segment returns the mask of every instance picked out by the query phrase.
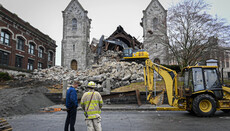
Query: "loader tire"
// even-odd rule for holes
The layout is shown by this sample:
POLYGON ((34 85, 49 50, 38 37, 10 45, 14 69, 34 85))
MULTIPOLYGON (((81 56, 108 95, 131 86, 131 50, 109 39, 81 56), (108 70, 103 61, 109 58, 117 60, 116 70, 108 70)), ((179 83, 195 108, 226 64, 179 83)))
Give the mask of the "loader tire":
POLYGON ((207 94, 203 94, 196 96, 193 101, 193 105, 192 109, 197 116, 207 117, 209 116, 213 116, 216 111, 216 103, 215 99, 211 96, 207 94))

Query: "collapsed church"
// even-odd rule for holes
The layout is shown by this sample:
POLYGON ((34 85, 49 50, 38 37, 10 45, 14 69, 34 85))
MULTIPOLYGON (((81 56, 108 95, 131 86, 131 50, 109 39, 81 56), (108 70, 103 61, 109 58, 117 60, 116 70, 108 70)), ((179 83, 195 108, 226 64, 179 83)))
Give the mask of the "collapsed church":
MULTIPOLYGON (((78 0, 71 0, 71 1, 64 11, 62 12, 63 16, 63 29, 62 50, 62 54, 61 65, 75 70, 84 70, 88 66, 94 63, 94 57, 96 53, 98 46, 98 41, 94 40, 90 45, 90 31, 91 19, 87 15, 88 12, 81 5, 78 0)), ((167 64, 167 49, 163 46, 162 39, 167 40, 166 23, 167 11, 163 7, 158 0, 152 0, 145 10, 143 12, 143 17, 140 24, 143 29, 143 39, 144 37, 143 43, 138 41, 137 39, 126 32, 125 31, 122 26, 118 26, 116 30, 106 39, 109 40, 118 40, 124 42, 129 48, 138 49, 145 49, 149 54, 149 58, 153 61, 158 63, 167 64)), ((104 43, 102 49, 104 51, 109 50, 118 51, 122 51, 123 49, 121 46, 108 43, 104 43)))

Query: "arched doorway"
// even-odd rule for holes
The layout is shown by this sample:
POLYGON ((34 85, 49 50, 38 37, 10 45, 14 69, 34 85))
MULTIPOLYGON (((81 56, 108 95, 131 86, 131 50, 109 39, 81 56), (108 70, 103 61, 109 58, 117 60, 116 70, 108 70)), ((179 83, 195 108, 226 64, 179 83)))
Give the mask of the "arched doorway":
POLYGON ((160 59, 159 58, 155 58, 154 61, 154 63, 159 64, 160 64, 160 59))
POLYGON ((72 60, 71 63, 71 69, 73 70, 77 70, 78 68, 77 61, 76 60, 72 60))

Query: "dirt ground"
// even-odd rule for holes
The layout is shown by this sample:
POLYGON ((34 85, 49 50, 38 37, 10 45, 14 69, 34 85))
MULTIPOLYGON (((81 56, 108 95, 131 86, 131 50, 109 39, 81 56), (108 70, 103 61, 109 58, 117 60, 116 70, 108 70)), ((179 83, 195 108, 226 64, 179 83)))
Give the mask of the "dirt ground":
POLYGON ((50 81, 42 82, 38 80, 30 79, 25 79, 23 80, 13 80, 5 82, 2 82, 0 86, 0 117, 5 117, 15 115, 22 115, 31 113, 38 112, 41 108, 53 105, 55 104, 49 100, 43 93, 49 92, 48 91, 48 89, 44 87, 54 84, 55 82, 50 81))

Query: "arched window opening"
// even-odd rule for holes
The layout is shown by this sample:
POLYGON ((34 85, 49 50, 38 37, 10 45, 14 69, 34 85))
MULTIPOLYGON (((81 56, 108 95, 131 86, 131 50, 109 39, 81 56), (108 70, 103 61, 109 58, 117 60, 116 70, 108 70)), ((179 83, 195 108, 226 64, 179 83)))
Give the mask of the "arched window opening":
POLYGON ((73 51, 75 51, 75 44, 73 44, 73 51))
POLYGON ((160 59, 159 58, 155 58, 154 61, 154 63, 159 64, 160 64, 160 59))
POLYGON ((31 42, 29 44, 28 53, 31 54, 35 54, 35 44, 31 42))
POLYGON ((158 23, 159 23, 157 18, 154 18, 153 21, 153 29, 157 29, 158 23))
POLYGON ((77 30, 77 20, 78 19, 74 18, 72 20, 72 30, 77 30))
POLYGON ((48 56, 48 61, 53 61, 53 53, 49 51, 48 56))
POLYGON ((4 30, 2 30, 1 33, 1 37, 0 41, 5 45, 11 46, 10 45, 10 33, 8 31, 4 30))
POLYGON ((38 53, 38 57, 43 58, 43 55, 44 51, 43 47, 39 47, 38 53))
POLYGON ((24 50, 25 40, 21 37, 17 37, 17 43, 16 48, 19 50, 24 50))
POLYGON ((77 61, 76 60, 72 60, 71 63, 71 69, 73 70, 77 70, 78 66, 77 61))

